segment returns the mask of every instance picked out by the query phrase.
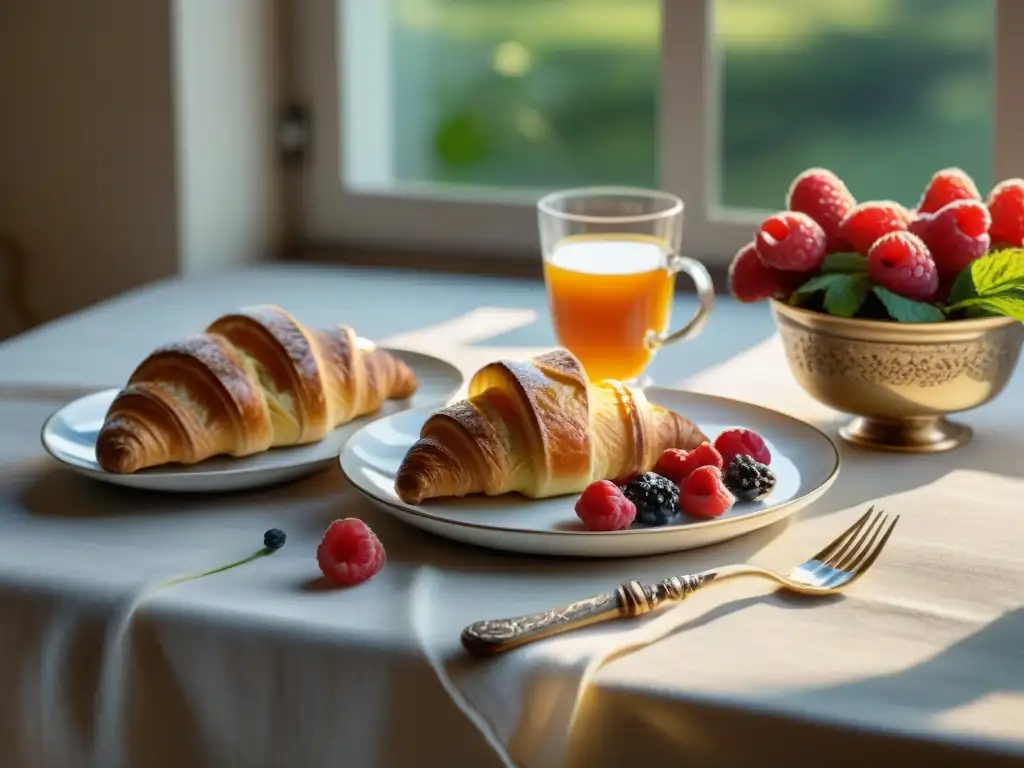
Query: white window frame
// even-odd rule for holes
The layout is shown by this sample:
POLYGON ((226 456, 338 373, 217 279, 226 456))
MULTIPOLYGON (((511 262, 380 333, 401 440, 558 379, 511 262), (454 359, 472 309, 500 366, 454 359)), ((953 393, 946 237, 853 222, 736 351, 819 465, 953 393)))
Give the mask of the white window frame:
MULTIPOLYGON (((294 96, 310 107, 312 116, 311 148, 296 189, 296 232, 305 244, 411 251, 468 253, 483 258, 536 259, 538 250, 535 203, 542 191, 516 191, 430 185, 387 185, 356 190, 345 188, 343 166, 368 180, 387 178, 390 148, 387 94, 389 9, 388 0, 297 0, 291 7, 290 34, 293 75, 290 86, 294 96), (343 93, 344 67, 357 63, 366 75, 355 80, 358 87, 343 93), (358 147, 381 147, 354 157, 344 149, 357 144, 341 134, 347 121, 349 130, 360 131, 358 147), (343 50, 343 25, 358 23, 359 33, 351 50, 343 50), (360 104, 359 120, 342 121, 348 104, 360 104)), ((750 237, 765 211, 746 211, 718 206, 717 169, 718 72, 712 44, 713 0, 663 0, 659 108, 659 186, 685 200, 684 251, 710 265, 723 265, 750 237)), ((995 105, 993 147, 993 179, 1024 175, 1024 113, 1015 89, 1019 73, 1024 71, 1024 47, 1015 43, 1024 37, 1024 0, 996 0, 995 105)))

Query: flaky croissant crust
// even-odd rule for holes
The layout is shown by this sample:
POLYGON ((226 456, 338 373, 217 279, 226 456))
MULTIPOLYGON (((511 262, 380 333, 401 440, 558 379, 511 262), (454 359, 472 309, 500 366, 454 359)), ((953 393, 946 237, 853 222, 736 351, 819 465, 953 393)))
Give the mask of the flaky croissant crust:
POLYGON ((218 318, 201 334, 156 348, 137 368, 110 407, 96 442, 97 463, 108 472, 127 473, 167 463, 193 464, 215 455, 247 456, 275 447, 315 442, 341 424, 379 409, 386 399, 409 397, 417 388, 416 376, 406 364, 386 351, 360 341, 351 327, 341 325, 322 330, 307 328, 279 306, 251 306, 218 318))
POLYGON ((579 492, 595 480, 624 478, 651 469, 664 450, 671 448, 691 449, 708 439, 691 421, 649 402, 641 391, 617 381, 589 382, 580 361, 567 350, 559 349, 527 360, 501 360, 481 368, 470 381, 467 399, 455 403, 431 415, 421 429, 419 440, 409 449, 396 474, 395 490, 401 500, 416 505, 429 498, 479 493, 494 495, 516 492, 535 499, 579 492))

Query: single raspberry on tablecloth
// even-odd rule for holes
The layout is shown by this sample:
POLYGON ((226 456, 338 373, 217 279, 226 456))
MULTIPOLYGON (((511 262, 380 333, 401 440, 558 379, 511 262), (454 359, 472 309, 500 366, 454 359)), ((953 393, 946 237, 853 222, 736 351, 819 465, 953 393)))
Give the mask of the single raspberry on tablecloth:
POLYGON ((706 519, 716 518, 731 508, 735 503, 735 498, 724 484, 721 471, 716 467, 705 466, 697 469, 686 479, 681 493, 680 504, 684 512, 691 516, 706 519))
POLYGON ((797 176, 791 184, 786 197, 787 210, 805 213, 820 225, 827 237, 826 248, 829 253, 847 250, 849 246, 841 234, 839 224, 856 203, 855 199, 841 179, 831 171, 823 168, 809 168, 797 176))
POLYGON ((626 529, 636 517, 637 511, 635 504, 626 497, 620 488, 611 481, 601 480, 590 484, 579 497, 575 505, 575 513, 590 531, 612 531, 626 529))
POLYGON ((920 301, 928 300, 936 294, 939 284, 938 270, 926 245, 919 237, 909 232, 894 232, 880 238, 872 247, 868 255, 867 273, 876 283, 904 297, 920 301))
POLYGON ((987 253, 991 243, 989 232, 991 221, 989 211, 981 201, 964 199, 954 201, 934 213, 921 215, 911 226, 910 230, 921 238, 927 247, 936 266, 940 280, 955 278, 966 266, 987 253))
POLYGON ((723 466, 727 467, 737 455, 749 455, 762 464, 767 465, 771 464, 771 454, 763 438, 755 431, 742 428, 733 428, 721 432, 714 441, 714 446, 723 460, 723 466))
POLYGON ((892 232, 907 230, 912 220, 910 212, 902 205, 894 201, 868 201, 859 204, 852 209, 840 224, 840 231, 853 250, 861 254, 866 255, 874 243, 884 235, 892 232))
POLYGON ((742 302, 755 302, 773 298, 783 298, 798 286, 803 276, 795 273, 776 270, 765 265, 758 255, 755 243, 751 242, 741 248, 733 258, 728 271, 728 287, 732 296, 742 302))
POLYGON ((316 552, 317 562, 324 575, 329 579, 341 585, 352 585, 368 580, 382 569, 386 559, 384 548, 376 535, 363 521, 356 518, 347 518, 333 521, 323 535, 316 552))
POLYGON ((959 168, 951 167, 936 172, 930 180, 916 209, 918 214, 934 213, 954 201, 966 199, 980 200, 981 196, 974 182, 966 172, 959 168))
POLYGON ((678 449, 668 449, 662 454, 654 468, 654 472, 671 480, 678 485, 682 485, 683 481, 697 468, 703 466, 713 466, 720 469, 724 466, 722 457, 716 449, 707 441, 689 451, 678 449))
POLYGON ((778 270, 801 273, 815 270, 822 264, 826 255, 826 236, 824 230, 808 215, 800 212, 784 211, 775 214, 763 221, 755 237, 755 243, 758 255, 765 265, 778 270))
POLYGON ((1024 180, 1016 177, 999 182, 991 191, 986 204, 991 216, 990 234, 992 245, 999 247, 1024 247, 1024 180))

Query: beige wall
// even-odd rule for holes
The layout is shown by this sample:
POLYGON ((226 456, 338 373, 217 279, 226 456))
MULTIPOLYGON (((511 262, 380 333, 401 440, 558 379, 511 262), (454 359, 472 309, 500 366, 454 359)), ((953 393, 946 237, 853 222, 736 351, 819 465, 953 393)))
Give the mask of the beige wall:
POLYGON ((177 273, 194 273, 272 257, 280 248, 281 221, 280 188, 273 146, 273 122, 279 99, 275 0, 88 0, 5 0, 0 6, 0 251, 0 338, 19 329, 9 296, 12 251, 25 261, 25 300, 39 320, 47 320, 148 281, 177 273))
POLYGON ((191 273, 239 265, 268 255, 268 250, 275 250, 281 234, 281 183, 275 141, 275 124, 280 90, 277 17, 273 0, 180 0, 174 4, 174 13, 177 177, 179 181, 179 232, 182 269, 191 273))

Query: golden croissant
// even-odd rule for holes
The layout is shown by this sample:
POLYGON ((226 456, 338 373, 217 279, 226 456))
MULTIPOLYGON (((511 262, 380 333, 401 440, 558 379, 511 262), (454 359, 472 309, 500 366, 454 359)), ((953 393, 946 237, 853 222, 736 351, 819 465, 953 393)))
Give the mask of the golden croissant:
POLYGON ((283 309, 270 305, 244 308, 215 320, 204 333, 158 348, 139 365, 111 405, 97 439, 96 456, 102 469, 122 474, 169 463, 193 464, 216 455, 247 456, 275 447, 312 443, 325 437, 333 428, 378 410, 386 399, 409 397, 418 387, 414 372, 400 359, 357 338, 353 328, 338 325, 324 330, 308 329, 283 309))
POLYGON ((482 493, 491 496, 514 492, 536 499, 579 492, 593 481, 622 479, 650 470, 666 448, 692 449, 708 439, 690 420, 649 402, 641 391, 614 380, 590 383, 579 360, 564 348, 526 360, 500 360, 479 370, 470 381, 467 398, 432 414, 422 426, 419 439, 408 451, 399 467, 394 488, 400 499, 414 505, 431 498, 482 493))

